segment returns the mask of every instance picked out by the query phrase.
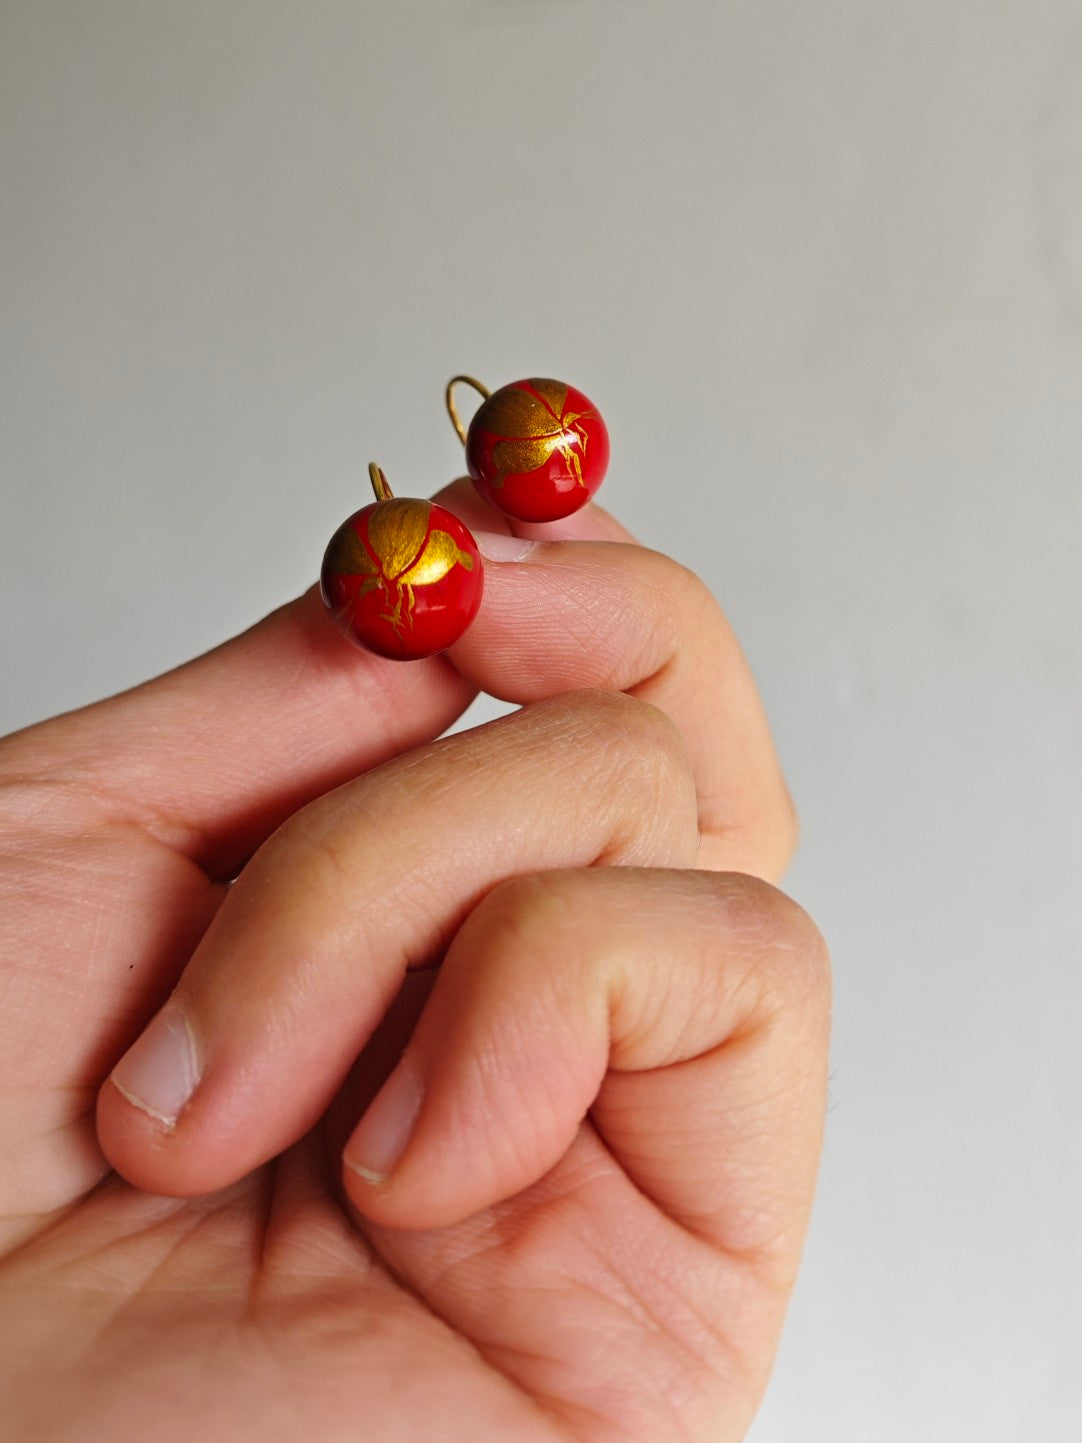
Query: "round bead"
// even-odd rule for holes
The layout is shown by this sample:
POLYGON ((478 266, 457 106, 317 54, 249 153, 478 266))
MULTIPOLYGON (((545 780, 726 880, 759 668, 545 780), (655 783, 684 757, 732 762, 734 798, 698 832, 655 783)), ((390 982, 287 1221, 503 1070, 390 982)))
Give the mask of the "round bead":
POLYGON ((497 508, 519 520, 545 522, 568 516, 587 503, 603 481, 609 458, 609 436, 599 412, 582 392, 561 382, 545 379, 529 379, 502 386, 482 403, 469 425, 466 441, 466 467, 478 491, 497 508))
POLYGON ((418 659, 444 650, 462 635, 477 613, 483 592, 483 567, 473 536, 457 518, 442 507, 421 499, 393 498, 372 503, 349 517, 335 532, 327 548, 321 570, 321 595, 335 625, 352 643, 390 659, 418 659))

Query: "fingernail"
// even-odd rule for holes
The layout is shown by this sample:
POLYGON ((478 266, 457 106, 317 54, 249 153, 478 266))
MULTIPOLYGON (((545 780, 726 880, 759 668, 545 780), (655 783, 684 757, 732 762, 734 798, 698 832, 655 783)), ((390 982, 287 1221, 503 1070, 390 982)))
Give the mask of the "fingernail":
POLYGON ((113 1083, 127 1100, 156 1119, 170 1126, 174 1124, 194 1091, 199 1079, 200 1071, 193 1033, 185 1015, 178 1003, 170 1001, 155 1017, 141 1036, 116 1065, 111 1076, 113 1083))
POLYGON ((511 562, 524 560, 535 548, 538 542, 500 533, 474 531, 473 537, 481 554, 485 559, 498 562, 511 562))
POLYGON ((408 1052, 403 1057, 374 1099, 351 1138, 344 1153, 344 1164, 369 1183, 376 1184, 383 1182, 391 1172, 401 1156, 412 1133, 423 1097, 423 1084, 408 1052))

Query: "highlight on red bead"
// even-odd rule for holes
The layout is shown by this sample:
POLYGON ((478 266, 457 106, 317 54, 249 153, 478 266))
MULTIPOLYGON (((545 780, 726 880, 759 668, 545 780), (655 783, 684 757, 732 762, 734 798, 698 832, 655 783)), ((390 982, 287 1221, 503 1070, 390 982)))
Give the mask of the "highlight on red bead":
POLYGON ((325 552, 321 572, 321 596, 335 626, 353 644, 391 659, 412 660, 439 653, 459 638, 476 616, 483 593, 483 565, 470 530, 449 511, 426 500, 391 497, 383 479, 385 497, 351 515, 335 532, 325 552))
POLYGON ((480 494, 506 514, 525 521, 554 521, 574 513, 589 501, 603 481, 609 461, 609 437, 599 411, 582 392, 562 382, 537 378, 506 384, 485 399, 471 421, 465 437, 467 470, 480 494))

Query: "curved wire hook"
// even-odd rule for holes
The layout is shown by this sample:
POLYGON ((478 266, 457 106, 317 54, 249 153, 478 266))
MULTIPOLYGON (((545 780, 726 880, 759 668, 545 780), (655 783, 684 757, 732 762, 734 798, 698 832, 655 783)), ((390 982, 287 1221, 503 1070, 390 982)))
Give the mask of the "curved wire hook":
POLYGON ((490 390, 472 376, 462 374, 454 376, 447 384, 445 395, 446 404, 449 416, 462 444, 466 445, 467 431, 459 417, 453 394, 455 386, 459 384, 466 384, 476 390, 485 401, 491 396, 490 390))

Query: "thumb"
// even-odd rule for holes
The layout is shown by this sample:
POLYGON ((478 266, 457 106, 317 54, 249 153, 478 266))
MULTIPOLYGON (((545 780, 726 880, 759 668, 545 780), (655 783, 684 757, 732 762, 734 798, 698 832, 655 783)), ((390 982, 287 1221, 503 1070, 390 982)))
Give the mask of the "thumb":
POLYGON ((454 940, 408 1048, 345 1148, 345 1185, 352 1201, 372 1222, 404 1229, 447 1226, 519 1192, 543 1176, 571 1145, 587 1113, 617 1165, 666 1213, 722 1247, 762 1252, 786 1274, 795 1269, 810 1205, 821 1135, 825 1086, 829 987, 824 946, 806 914, 768 885, 744 876, 617 867, 541 874, 500 884, 477 906, 454 940))

